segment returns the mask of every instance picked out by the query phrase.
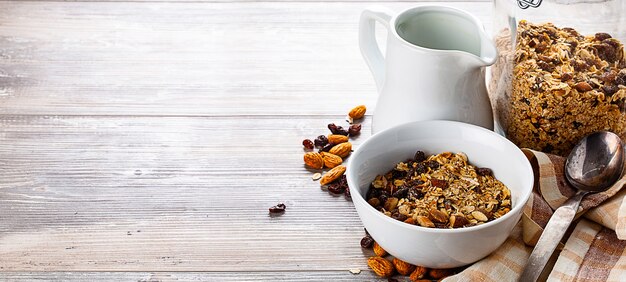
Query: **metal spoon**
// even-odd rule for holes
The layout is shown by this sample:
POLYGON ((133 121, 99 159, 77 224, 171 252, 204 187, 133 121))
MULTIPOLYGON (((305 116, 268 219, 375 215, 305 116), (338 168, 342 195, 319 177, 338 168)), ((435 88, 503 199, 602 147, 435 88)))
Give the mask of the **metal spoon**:
POLYGON ((531 254, 527 264, 521 276, 519 281, 536 281, 574 218, 580 203, 584 196, 590 193, 601 192, 607 190, 621 177, 625 161, 625 154, 621 140, 615 133, 603 131, 591 134, 582 139, 574 148, 569 155, 565 164, 565 176, 570 185, 579 190, 579 191, 556 210, 550 219, 531 254))

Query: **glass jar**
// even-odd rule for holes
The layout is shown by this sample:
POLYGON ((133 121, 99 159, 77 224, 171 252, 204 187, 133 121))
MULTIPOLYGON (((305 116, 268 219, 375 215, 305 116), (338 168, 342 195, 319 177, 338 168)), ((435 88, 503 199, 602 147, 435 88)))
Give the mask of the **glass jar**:
POLYGON ((626 61, 624 57, 624 44, 626 40, 626 0, 494 0, 494 23, 493 37, 499 53, 497 62, 491 67, 489 81, 489 92, 497 123, 495 128, 518 146, 566 156, 571 149, 581 138, 590 133, 603 130, 614 132, 626 141, 626 61))

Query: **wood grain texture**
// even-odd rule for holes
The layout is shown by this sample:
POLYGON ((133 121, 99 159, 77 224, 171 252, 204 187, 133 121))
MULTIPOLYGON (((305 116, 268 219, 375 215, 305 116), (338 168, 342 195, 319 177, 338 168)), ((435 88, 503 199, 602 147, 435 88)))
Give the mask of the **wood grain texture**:
MULTIPOLYGON (((351 202, 323 191, 311 179, 312 172, 303 167, 301 139, 325 133, 327 122, 340 122, 342 117, 291 117, 217 118, 35 117, 14 116, 3 120, 0 138, 0 208, 0 231, 0 271, 147 271, 257 271, 346 270, 353 267, 365 268, 365 256, 359 245, 363 229, 351 202), (268 208, 283 200, 288 206, 286 213, 279 217, 269 217, 268 208)), ((356 146, 369 135, 366 129, 362 136, 354 140, 356 146)))
MULTIPOLYGON (((181 115, 212 116, 216 115, 335 114, 337 109, 348 109, 356 103, 366 103, 373 111, 377 97, 373 80, 360 54, 357 37, 360 10, 373 3, 164 3, 0 2, 0 114, 119 115, 181 115)), ((448 2, 444 4, 473 12, 490 26, 491 3, 448 2)), ((396 11, 422 3, 383 3, 396 11)))
POLYGON ((127 281, 150 282, 193 281, 215 281, 219 282, 224 281, 248 282, 249 281, 296 281, 381 281, 372 272, 364 271, 357 275, 352 274, 347 271, 324 271, 308 272, 305 271, 301 272, 158 272, 154 273, 138 272, 12 272, 0 273, 0 278, 10 281, 91 281, 95 282, 102 281, 127 281))
MULTIPOLYGON (((373 81, 356 45, 359 12, 373 2, 334 2, 156 1, 0 1, 0 280, 155 281, 314 281, 375 280, 365 263, 371 252, 358 246, 364 231, 352 204, 342 196, 333 196, 321 190, 302 163, 302 139, 328 133, 325 124, 342 121, 349 108, 364 103, 372 114, 377 97, 373 81), (267 209, 283 200, 288 205, 285 215, 270 218, 267 209), (364 270, 358 277, 348 273, 350 267, 364 270)), ((490 2, 450 2, 443 4, 469 10, 490 26, 490 2)), ((380 2, 395 10, 430 2, 380 2)), ((367 115, 362 136, 354 140, 355 148, 368 137, 371 117, 367 115)))

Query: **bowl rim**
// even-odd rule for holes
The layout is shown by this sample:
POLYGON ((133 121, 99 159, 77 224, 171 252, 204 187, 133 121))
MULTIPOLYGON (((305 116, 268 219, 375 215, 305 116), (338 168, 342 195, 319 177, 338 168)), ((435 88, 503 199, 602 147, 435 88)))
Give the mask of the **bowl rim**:
POLYGON ((366 212, 375 213, 377 217, 382 218, 387 221, 400 227, 427 233, 438 234, 455 234, 476 231, 491 227, 507 220, 508 218, 516 216, 521 209, 523 209, 531 195, 534 187, 534 176, 532 167, 522 150, 510 141, 501 135, 493 131, 474 125, 456 121, 438 120, 431 120, 427 121, 415 121, 397 125, 379 132, 371 136, 360 145, 351 157, 348 166, 348 170, 346 176, 351 195, 358 195, 358 197, 352 197, 353 201, 357 201, 361 205, 366 205, 366 212), (355 169, 353 164, 355 159, 354 156, 358 156, 363 149, 369 144, 375 142, 383 136, 406 127, 407 128, 430 124, 444 124, 448 126, 464 127, 473 130, 481 131, 494 138, 499 139, 514 148, 514 154, 521 159, 526 160, 527 176, 529 180, 530 187, 521 194, 519 200, 520 204, 515 205, 511 210, 501 217, 483 224, 474 226, 452 229, 454 228, 429 228, 402 222, 385 215, 367 203, 363 195, 358 191, 355 178, 352 176, 355 169))

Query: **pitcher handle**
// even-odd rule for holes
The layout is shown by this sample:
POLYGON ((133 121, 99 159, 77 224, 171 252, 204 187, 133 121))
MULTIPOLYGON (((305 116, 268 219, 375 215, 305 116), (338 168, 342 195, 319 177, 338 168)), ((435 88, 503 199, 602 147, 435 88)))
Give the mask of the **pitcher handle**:
POLYGON ((385 80, 385 59, 376 41, 375 26, 376 20, 388 29, 390 28, 389 23, 392 17, 392 13, 388 8, 377 6, 367 8, 361 13, 359 29, 359 44, 362 55, 371 71, 377 86, 379 93, 385 80))

